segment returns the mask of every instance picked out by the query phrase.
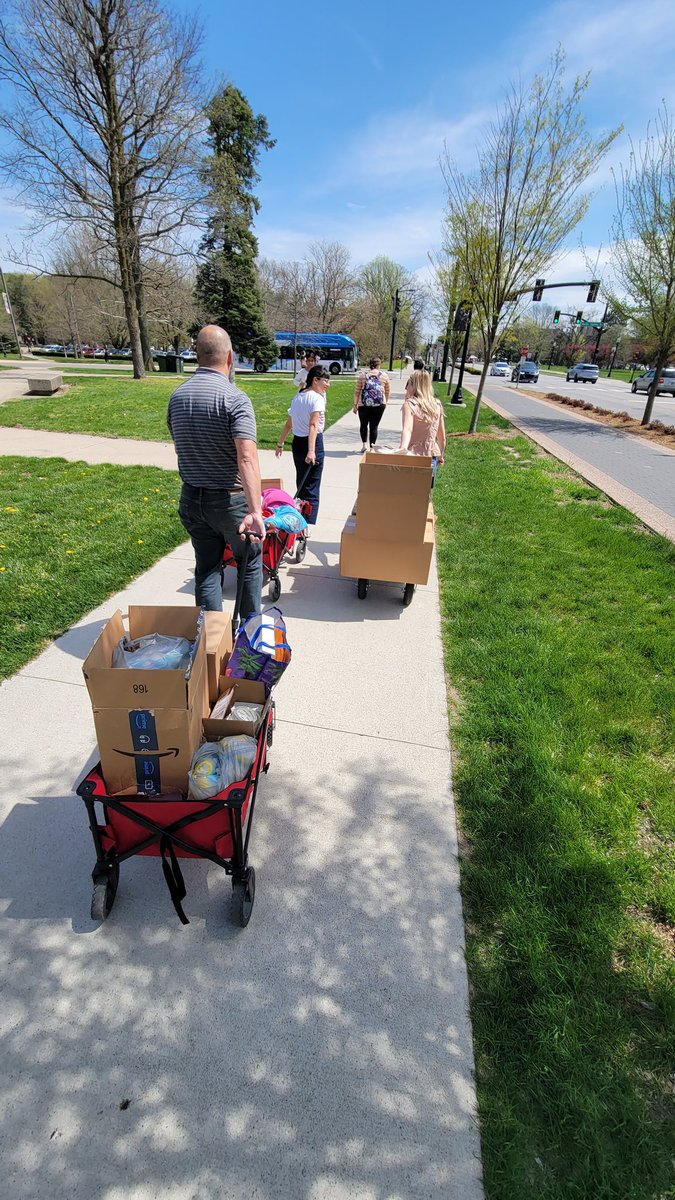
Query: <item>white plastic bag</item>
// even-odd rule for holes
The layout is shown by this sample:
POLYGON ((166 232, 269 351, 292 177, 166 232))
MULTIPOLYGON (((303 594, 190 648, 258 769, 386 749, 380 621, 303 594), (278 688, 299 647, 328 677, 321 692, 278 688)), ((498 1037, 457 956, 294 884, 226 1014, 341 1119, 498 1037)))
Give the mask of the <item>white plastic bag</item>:
POLYGON ((257 725, 260 719, 263 709, 263 705, 250 702, 236 701, 227 715, 228 720, 253 722, 257 725))

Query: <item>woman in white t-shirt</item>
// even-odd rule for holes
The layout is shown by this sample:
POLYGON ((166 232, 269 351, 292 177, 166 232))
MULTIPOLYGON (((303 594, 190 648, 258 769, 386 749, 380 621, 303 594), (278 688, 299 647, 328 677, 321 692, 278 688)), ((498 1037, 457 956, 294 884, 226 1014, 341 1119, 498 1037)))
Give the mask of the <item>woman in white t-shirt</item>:
POLYGON ((292 429, 293 435, 292 450, 296 471, 297 498, 309 501, 313 509, 306 517, 308 524, 315 525, 317 519, 324 458, 323 433, 325 424, 326 394, 331 381, 330 372, 323 366, 314 366, 308 374, 305 389, 297 393, 290 404, 289 415, 276 448, 276 457, 281 457, 286 438, 292 429))

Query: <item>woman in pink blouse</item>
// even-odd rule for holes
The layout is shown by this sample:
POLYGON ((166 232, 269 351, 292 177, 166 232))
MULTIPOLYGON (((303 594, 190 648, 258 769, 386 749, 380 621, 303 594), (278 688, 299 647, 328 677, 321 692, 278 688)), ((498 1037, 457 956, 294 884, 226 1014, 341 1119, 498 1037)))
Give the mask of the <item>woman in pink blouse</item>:
POLYGON ((402 408, 402 430, 400 450, 417 455, 432 457, 434 461, 434 474, 439 463, 443 464, 446 441, 444 411, 441 403, 434 393, 432 380, 429 372, 425 370, 417 370, 412 372, 407 382, 405 398, 402 408))

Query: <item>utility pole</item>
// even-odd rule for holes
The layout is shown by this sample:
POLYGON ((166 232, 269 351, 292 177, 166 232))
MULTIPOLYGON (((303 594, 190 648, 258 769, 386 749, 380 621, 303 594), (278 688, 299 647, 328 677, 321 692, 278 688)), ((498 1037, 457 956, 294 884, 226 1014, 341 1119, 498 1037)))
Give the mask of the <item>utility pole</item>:
POLYGON ((7 288, 3 271, 0 266, 0 278, 2 287, 4 306, 7 313, 10 316, 18 351, 19 358, 23 358, 11 301, 7 288))

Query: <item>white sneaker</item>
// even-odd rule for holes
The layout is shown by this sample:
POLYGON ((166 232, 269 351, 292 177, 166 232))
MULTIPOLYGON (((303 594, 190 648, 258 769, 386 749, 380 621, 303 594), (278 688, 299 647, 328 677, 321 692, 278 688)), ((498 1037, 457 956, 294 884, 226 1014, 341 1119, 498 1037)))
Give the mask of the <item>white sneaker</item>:
POLYGON ((365 453, 367 450, 367 444, 364 442, 361 447, 361 453, 365 453))

